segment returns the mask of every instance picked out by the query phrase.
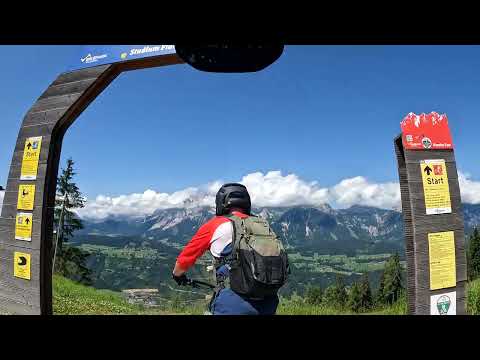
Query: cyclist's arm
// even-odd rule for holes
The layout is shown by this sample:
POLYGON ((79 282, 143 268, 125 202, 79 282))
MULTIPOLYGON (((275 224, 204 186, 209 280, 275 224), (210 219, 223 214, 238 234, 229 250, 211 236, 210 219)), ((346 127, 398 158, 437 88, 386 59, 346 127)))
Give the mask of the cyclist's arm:
POLYGON ((184 248, 178 257, 174 268, 173 273, 176 276, 180 276, 186 272, 190 268, 195 264, 196 260, 204 254, 206 250, 210 249, 210 243, 214 232, 217 226, 217 222, 212 220, 200 227, 196 234, 192 238, 189 242, 184 248))
POLYGON ((174 275, 178 277, 184 274, 187 270, 182 268, 181 265, 180 266, 178 262, 176 262, 173 272, 174 275))

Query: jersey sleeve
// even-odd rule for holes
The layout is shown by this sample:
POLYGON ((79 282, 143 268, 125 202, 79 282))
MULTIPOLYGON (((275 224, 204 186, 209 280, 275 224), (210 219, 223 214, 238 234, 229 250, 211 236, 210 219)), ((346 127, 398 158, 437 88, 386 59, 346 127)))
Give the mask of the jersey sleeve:
POLYGON ((223 218, 215 217, 205 224, 200 227, 196 233, 182 251, 179 255, 177 259, 177 263, 182 269, 187 270, 192 266, 193 266, 197 259, 203 255, 210 247, 213 236, 217 227, 223 223, 228 220, 223 218))

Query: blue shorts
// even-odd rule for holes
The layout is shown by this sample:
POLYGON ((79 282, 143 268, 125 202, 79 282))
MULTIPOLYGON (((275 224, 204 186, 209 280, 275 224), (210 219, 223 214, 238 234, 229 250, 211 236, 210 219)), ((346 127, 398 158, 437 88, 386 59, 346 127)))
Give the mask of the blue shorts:
POLYGON ((225 288, 220 291, 212 302, 210 310, 213 315, 275 315, 279 302, 278 296, 274 296, 260 300, 248 300, 243 298, 229 288, 225 288))

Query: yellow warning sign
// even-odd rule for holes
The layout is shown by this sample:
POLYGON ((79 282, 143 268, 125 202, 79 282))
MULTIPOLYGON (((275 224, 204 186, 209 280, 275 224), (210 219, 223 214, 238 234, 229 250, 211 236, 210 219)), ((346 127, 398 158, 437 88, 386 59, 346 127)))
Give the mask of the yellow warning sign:
POLYGON ((16 252, 14 254, 14 276, 20 278, 30 280, 31 278, 31 255, 26 253, 16 252))
POLYGON ((15 239, 20 240, 27 241, 31 241, 32 231, 32 214, 30 213, 18 213, 16 217, 15 234, 15 239))
POLYGON ((35 185, 20 185, 19 188, 18 198, 17 209, 20 210, 33 210, 34 205, 35 189, 35 185))
POLYGON ((32 137, 26 139, 23 157, 21 171, 21 175, 20 180, 35 180, 37 176, 38 169, 38 165, 40 156, 42 137, 32 137))
POLYGON ((454 287, 456 286, 456 270, 455 251, 454 232, 452 231, 445 232, 433 233, 428 234, 429 250, 430 276, 430 289, 433 290, 454 287))
POLYGON ((420 164, 422 176, 426 210, 426 215, 451 213, 451 203, 448 180, 446 165, 444 159, 438 160, 422 160, 420 164))

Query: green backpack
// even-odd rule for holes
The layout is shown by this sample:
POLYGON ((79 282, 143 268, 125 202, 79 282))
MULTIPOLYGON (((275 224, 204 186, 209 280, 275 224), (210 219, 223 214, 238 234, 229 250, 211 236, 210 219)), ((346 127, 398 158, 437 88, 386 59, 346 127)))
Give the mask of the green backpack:
POLYGON ((265 219, 255 216, 250 216, 244 219, 230 214, 227 218, 232 222, 234 230, 232 249, 228 262, 230 267, 229 274, 229 278, 230 288, 237 293, 247 298, 254 299, 262 299, 266 297, 276 295, 278 291, 285 283, 290 272, 288 257, 282 243, 270 227, 269 223, 265 219))

